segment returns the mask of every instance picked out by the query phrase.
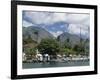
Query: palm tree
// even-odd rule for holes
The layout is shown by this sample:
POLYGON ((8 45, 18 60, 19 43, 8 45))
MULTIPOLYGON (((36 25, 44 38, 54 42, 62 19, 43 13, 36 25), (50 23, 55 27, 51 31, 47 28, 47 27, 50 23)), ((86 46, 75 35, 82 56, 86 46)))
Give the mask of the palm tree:
POLYGON ((38 31, 35 31, 34 33, 37 37, 37 43, 39 43, 38 38, 38 33, 39 35, 38 31))

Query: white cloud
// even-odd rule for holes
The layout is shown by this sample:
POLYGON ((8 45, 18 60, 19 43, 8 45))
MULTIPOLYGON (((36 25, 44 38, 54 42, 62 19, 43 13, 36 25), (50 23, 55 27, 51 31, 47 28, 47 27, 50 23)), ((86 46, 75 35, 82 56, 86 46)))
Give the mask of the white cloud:
POLYGON ((34 25, 33 24, 28 22, 24 20, 23 21, 23 27, 26 27, 34 25))
POLYGON ((90 18, 88 18, 81 23, 87 26, 90 26, 90 18))
POLYGON ((40 27, 45 28, 47 26, 42 26, 40 27))
POLYGON ((56 37, 63 33, 62 31, 55 31, 57 32, 50 31, 51 34, 55 37, 56 37))
POLYGON ((79 23, 84 24, 84 21, 88 22, 87 21, 88 18, 89 20, 90 16, 89 14, 78 14, 72 13, 74 14, 69 14, 67 17, 67 22, 71 24, 81 24, 79 23))
POLYGON ((66 21, 67 13, 53 13, 52 16, 52 21, 51 19, 52 23, 55 22, 64 21, 65 22, 66 21))
POLYGON ((81 33, 83 35, 89 34, 89 31, 87 26, 79 24, 70 24, 68 28, 68 32, 74 34, 80 34, 81 33))
MULTIPOLYGON (((24 15, 22 16, 27 17, 25 19, 29 20, 30 23, 25 22, 24 20, 23 23, 23 24, 27 26, 29 25, 33 25, 31 24, 29 23, 37 24, 42 24, 49 25, 53 24, 57 22, 64 22, 67 24, 66 25, 62 25, 61 27, 64 28, 62 27, 66 27, 67 30, 71 33, 76 34, 80 34, 80 27, 81 29, 81 34, 85 35, 86 33, 89 34, 90 20, 90 15, 88 14, 84 14, 80 13, 82 14, 76 13, 61 13, 47 12, 38 12, 28 11, 24 11, 24 15), (69 28, 68 25, 67 25, 68 23, 69 24, 69 28)), ((56 37, 60 34, 62 33, 62 31, 58 31, 56 32, 52 31, 51 33, 56 37)), ((53 29, 54 31, 54 28, 53 29)))
POLYGON ((73 13, 61 13, 47 12, 36 12, 28 11, 24 11, 24 17, 28 17, 26 18, 30 19, 31 22, 37 24, 53 24, 53 23, 62 21, 70 24, 77 24, 75 23, 79 24, 80 23, 86 25, 84 24, 89 25, 89 21, 90 17, 89 14, 81 14, 75 13, 77 14, 73 13))
POLYGON ((25 13, 24 11, 24 16, 29 19, 30 19, 32 23, 37 24, 47 24, 49 22, 50 24, 50 21, 52 17, 53 16, 48 16, 50 15, 52 15, 47 12, 34 12, 26 11, 25 13))

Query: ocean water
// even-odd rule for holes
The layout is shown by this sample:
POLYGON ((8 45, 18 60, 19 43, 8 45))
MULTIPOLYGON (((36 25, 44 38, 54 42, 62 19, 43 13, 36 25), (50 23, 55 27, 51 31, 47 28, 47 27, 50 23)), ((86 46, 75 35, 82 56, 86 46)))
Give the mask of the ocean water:
POLYGON ((88 60, 76 60, 74 61, 61 62, 48 62, 42 63, 44 62, 36 63, 23 63, 22 65, 23 69, 36 68, 42 68, 55 67, 67 67, 80 66, 89 66, 90 61, 88 60))

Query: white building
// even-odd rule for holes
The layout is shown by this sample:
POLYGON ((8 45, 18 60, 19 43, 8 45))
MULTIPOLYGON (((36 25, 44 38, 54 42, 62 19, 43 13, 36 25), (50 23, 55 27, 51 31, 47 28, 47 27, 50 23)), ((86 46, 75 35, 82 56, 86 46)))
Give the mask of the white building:
POLYGON ((24 52, 23 52, 22 56, 22 60, 25 61, 26 60, 26 56, 24 52))

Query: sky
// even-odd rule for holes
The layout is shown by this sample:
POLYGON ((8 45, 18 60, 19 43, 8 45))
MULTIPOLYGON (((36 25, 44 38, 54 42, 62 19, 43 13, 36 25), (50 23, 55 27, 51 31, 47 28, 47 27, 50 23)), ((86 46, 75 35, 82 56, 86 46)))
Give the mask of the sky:
POLYGON ((22 15, 23 19, 23 27, 35 26, 44 28, 45 29, 49 32, 54 36, 56 37, 63 33, 63 32, 67 32, 71 34, 75 34, 79 35, 80 33, 80 28, 81 30, 81 34, 87 37, 89 36, 90 19, 90 15, 89 14, 75 13, 69 13, 65 12, 67 13, 62 12, 64 13, 58 12, 47 12, 31 11, 23 11, 22 15))

